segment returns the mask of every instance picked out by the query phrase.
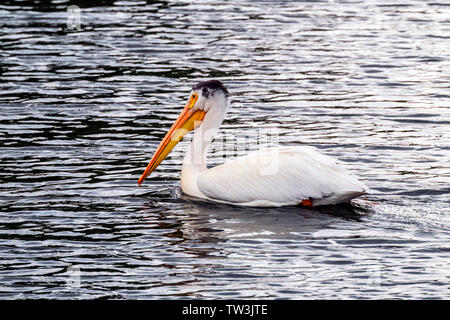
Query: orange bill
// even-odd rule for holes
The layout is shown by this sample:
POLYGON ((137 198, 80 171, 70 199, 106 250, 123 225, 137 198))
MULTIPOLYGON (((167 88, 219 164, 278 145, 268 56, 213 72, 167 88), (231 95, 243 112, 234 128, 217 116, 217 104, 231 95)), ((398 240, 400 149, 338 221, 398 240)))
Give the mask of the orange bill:
POLYGON ((191 96, 185 107, 163 139, 156 150, 142 176, 138 179, 138 184, 141 185, 148 175, 150 175, 172 150, 175 146, 186 134, 199 126, 205 117, 206 112, 202 110, 193 110, 193 107, 198 98, 197 94, 195 93, 191 95, 191 96))

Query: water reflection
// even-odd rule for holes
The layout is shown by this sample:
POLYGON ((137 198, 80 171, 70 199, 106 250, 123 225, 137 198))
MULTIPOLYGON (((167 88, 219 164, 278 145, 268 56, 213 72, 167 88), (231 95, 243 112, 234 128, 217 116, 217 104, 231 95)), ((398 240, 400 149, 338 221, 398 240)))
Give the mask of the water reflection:
POLYGON ((190 205, 185 211, 189 218, 183 223, 187 238, 192 239, 201 239, 203 236, 208 237, 223 238, 222 242, 230 238, 273 238, 277 239, 292 238, 296 238, 308 235, 319 229, 326 228, 337 219, 347 219, 355 221, 359 221, 360 215, 350 206, 345 206, 314 209, 306 209, 294 206, 290 207, 274 208, 244 208, 230 205, 214 204, 198 201, 196 201, 191 198, 184 196, 190 205))
MULTIPOLYGON (((448 21, 449 7, 441 2, 394 3, 310 1, 271 2, 239 1, 52 1, 6 1, 1 2, 0 65, 0 204, 0 296, 6 298, 181 298, 448 298, 449 252, 449 115, 448 74, 450 57, 448 21), (181 157, 170 158, 161 165, 148 184, 138 189, 136 182, 156 146, 179 112, 193 83, 212 77, 224 81, 231 92, 231 107, 218 138, 270 127, 278 130, 281 145, 312 145, 339 159, 375 191, 351 207, 332 207, 309 211, 298 207, 258 209, 199 203, 178 194, 181 157), (67 27, 68 5, 80 6, 80 30, 67 27)), ((220 152, 210 158, 212 166, 223 162, 220 152)), ((179 144, 181 150, 190 142, 188 138, 179 144)))

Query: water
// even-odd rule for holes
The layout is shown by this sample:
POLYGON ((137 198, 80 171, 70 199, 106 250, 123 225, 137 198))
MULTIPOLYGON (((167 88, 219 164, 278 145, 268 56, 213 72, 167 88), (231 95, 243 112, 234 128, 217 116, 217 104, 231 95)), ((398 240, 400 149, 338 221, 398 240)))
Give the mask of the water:
MULTIPOLYGON (((450 176, 450 5, 447 1, 358 2, 166 1, 82 1, 80 15, 68 0, 25 1, 6 0, 0 4, 0 106, 0 202, 0 298, 366 298, 450 298, 449 180, 450 176), (353 207, 337 207, 309 210, 294 207, 262 209, 200 203, 181 195, 179 188, 181 152, 163 163, 140 189, 136 184, 153 151, 185 103, 192 84, 211 78, 221 79, 230 89, 232 107, 221 130, 221 137, 228 136, 241 143, 239 134, 265 128, 276 128, 281 145, 311 145, 339 159, 375 192, 354 202, 353 207)), ((223 152, 212 152, 210 164, 221 164, 223 152)), ((188 138, 177 146, 177 151, 187 147, 188 138)))

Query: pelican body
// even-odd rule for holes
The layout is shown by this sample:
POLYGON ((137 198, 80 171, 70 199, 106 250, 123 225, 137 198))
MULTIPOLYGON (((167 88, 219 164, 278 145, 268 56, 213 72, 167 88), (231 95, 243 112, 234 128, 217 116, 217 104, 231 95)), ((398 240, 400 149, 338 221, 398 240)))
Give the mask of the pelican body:
POLYGON ((345 203, 367 192, 367 187, 348 172, 332 158, 321 153, 313 147, 301 146, 279 147, 260 150, 242 157, 238 157, 212 168, 207 168, 206 161, 208 148, 223 121, 229 106, 229 93, 225 86, 217 79, 198 83, 193 87, 187 103, 179 116, 157 148, 146 169, 138 181, 139 186, 146 178, 167 156, 184 135, 195 129, 193 139, 184 158, 181 173, 181 189, 185 194, 210 201, 243 206, 258 206, 265 207, 295 205, 302 205, 307 207, 345 203))

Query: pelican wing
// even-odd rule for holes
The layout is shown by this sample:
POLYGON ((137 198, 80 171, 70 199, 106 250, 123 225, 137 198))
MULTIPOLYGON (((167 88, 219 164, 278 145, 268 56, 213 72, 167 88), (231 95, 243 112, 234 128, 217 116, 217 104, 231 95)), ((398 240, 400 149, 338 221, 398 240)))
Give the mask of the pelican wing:
POLYGON ((236 158, 221 165, 207 170, 200 174, 197 181, 200 191, 209 198, 217 201, 245 205, 271 206, 294 205, 306 199, 315 199, 314 205, 332 204, 346 201, 364 193, 367 188, 332 158, 322 154, 312 147, 280 147, 261 150, 242 157, 236 158))

